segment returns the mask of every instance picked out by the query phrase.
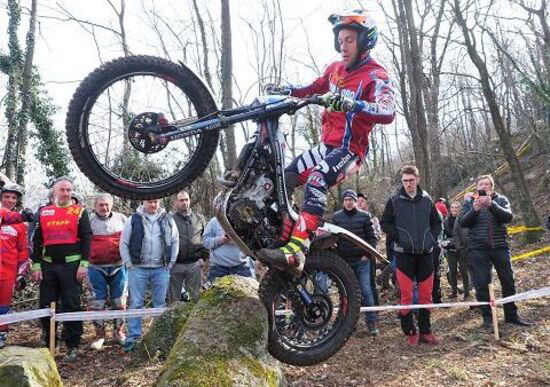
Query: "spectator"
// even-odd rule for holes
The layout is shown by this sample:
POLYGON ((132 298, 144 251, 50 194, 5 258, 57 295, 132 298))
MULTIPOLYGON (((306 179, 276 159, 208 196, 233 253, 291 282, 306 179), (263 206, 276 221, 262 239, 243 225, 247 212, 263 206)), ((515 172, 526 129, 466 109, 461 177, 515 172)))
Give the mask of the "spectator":
MULTIPOLYGON (((332 217, 333 223, 352 232, 373 246, 376 246, 376 237, 370 214, 357 208, 357 194, 352 190, 346 190, 343 194, 343 209, 334 213, 332 217)), ((339 242, 337 252, 342 257, 349 263, 357 278, 361 289, 362 301, 362 306, 374 306, 374 301, 371 272, 375 270, 375 262, 373 257, 369 257, 363 249, 348 241, 343 240, 339 242)), ((377 336, 379 333, 377 326, 377 314, 374 312, 366 312, 366 319, 367 328, 370 335, 377 336)))
POLYGON ((202 286, 202 270, 204 266, 204 255, 206 251, 202 244, 202 237, 206 223, 204 216, 192 210, 190 197, 187 191, 181 191, 176 196, 176 200, 175 205, 176 211, 173 216, 179 235, 179 250, 176 262, 170 273, 170 286, 168 298, 169 304, 180 300, 183 284, 190 298, 194 302, 198 301, 199 293, 202 286))
MULTIPOLYGON (((477 192, 465 201, 459 220, 461 226, 469 229, 468 238, 468 251, 477 301, 489 301, 489 295, 488 286, 491 281, 491 270, 494 266, 501 284, 503 297, 507 297, 516 294, 515 284, 507 236, 506 224, 512 221, 513 216, 508 199, 504 196, 494 192, 494 181, 490 175, 481 175, 476 180, 476 186, 477 192)), ((514 302, 504 304, 505 322, 526 327, 533 324, 520 318, 514 302)), ((483 321, 482 326, 486 329, 492 329, 492 317, 489 306, 481 306, 483 321)))
MULTIPOLYGON (((17 283, 19 289, 24 287, 25 282, 22 275, 28 270, 28 250, 27 227, 25 223, 20 223, 16 224, 2 224, 0 230, 0 238, 1 242, 0 249, 0 315, 8 313, 10 309, 13 295, 14 287, 17 283)), ((6 183, 1 190, 1 207, 13 211, 21 202, 23 195, 23 190, 19 185, 11 183, 6 183)), ((8 333, 8 324, 0 326, 0 349, 5 347, 8 333)))
MULTIPOLYGON (((433 247, 432 253, 431 253, 433 264, 433 268, 434 274, 433 278, 432 299, 433 303, 442 303, 442 295, 440 274, 442 249, 440 245, 440 241, 442 237, 442 228, 441 231, 437 238, 436 243, 433 247)), ((443 218, 440 212, 437 211, 441 223, 443 222, 443 218)))
POLYGON ((84 208, 86 207, 84 203, 83 197, 78 192, 74 191, 73 191, 71 195, 72 203, 75 204, 80 205, 84 208))
POLYGON ((448 244, 446 250, 446 254, 449 267, 449 282, 452 290, 450 296, 451 300, 457 298, 458 286, 457 273, 459 268, 461 274, 464 292, 464 300, 468 299, 470 294, 470 287, 469 276, 466 252, 467 240, 467 229, 463 228, 457 220, 461 207, 459 202, 452 202, 450 209, 450 213, 444 222, 444 235, 448 240, 448 244))
MULTIPOLYGON (((373 225, 377 242, 381 239, 381 230, 380 226, 379 219, 371 214, 368 203, 364 194, 358 192, 357 197, 357 208, 368 213, 371 218, 373 225)), ((371 286, 375 305, 379 305, 379 299, 378 290, 376 286, 376 263, 377 262, 373 261, 373 270, 370 271, 371 275, 371 286)), ((372 247, 376 248, 376 242, 372 247)))
MULTIPOLYGON (((101 193, 96 195, 93 210, 90 215, 90 221, 93 234, 91 245, 90 264, 88 271, 88 278, 90 286, 90 293, 88 306, 90 310, 100 311, 105 309, 109 298, 112 309, 121 310, 126 309, 127 286, 127 272, 122 262, 119 248, 122 231, 127 220, 125 215, 112 211, 113 199, 109 193, 101 193)), ((94 320, 96 337, 91 345, 92 349, 100 350, 103 346, 105 339, 105 324, 103 320, 94 320)), ((125 342, 125 337, 123 323, 123 319, 113 319, 113 335, 116 342, 122 346, 125 342)))
POLYGON ((444 220, 448 215, 448 211, 446 203, 446 199, 442 198, 439 198, 435 203, 436 208, 441 215, 444 220))
MULTIPOLYGON (((403 186, 387 201, 381 223, 382 230, 392 239, 397 262, 397 268, 396 272, 399 285, 402 305, 412 305, 415 279, 418 287, 418 298, 419 304, 428 304, 432 302, 432 293, 434 272, 432 253, 442 229, 441 219, 430 196, 419 186, 419 176, 418 169, 414 166, 404 166, 401 170, 401 181, 403 186)), ((433 345, 439 342, 431 332, 430 309, 423 308, 418 311, 418 320, 419 336, 417 332, 410 309, 400 310, 401 326, 409 344, 416 345, 419 341, 433 345)))
MULTIPOLYGON (((53 184, 55 203, 41 208, 39 217, 33 237, 33 250, 32 254, 33 266, 32 276, 34 281, 40 284, 39 308, 48 308, 51 302, 61 301, 61 312, 72 312, 81 310, 79 290, 79 283, 86 279, 92 232, 87 211, 80 206, 72 203, 71 196, 73 189, 73 181, 67 177, 60 177, 53 184)), ((83 331, 83 321, 64 322, 63 339, 67 347, 65 360, 70 361, 74 360, 78 354, 78 348, 83 331)), ((49 341, 49 332, 50 318, 42 318, 43 336, 43 344, 47 345, 49 341)))
POLYGON ((225 233, 216 217, 210 220, 205 229, 202 241, 204 247, 210 251, 210 265, 207 280, 208 283, 212 283, 216 278, 234 274, 246 277, 255 277, 254 265, 250 258, 244 255, 236 245, 225 233))
MULTIPOLYGON (((128 270, 128 283, 130 299, 130 309, 142 309, 147 288, 151 284, 153 308, 166 307, 166 297, 169 284, 170 270, 175 263, 179 247, 179 237, 176 225, 171 215, 166 213, 161 207, 159 199, 145 200, 135 213, 126 221, 121 239, 120 251, 124 264, 128 270)), ((133 352, 142 332, 142 323, 141 318, 128 318, 128 333, 124 347, 125 352, 133 352)))
POLYGON ((51 187, 48 191, 47 199, 46 204, 41 204, 36 211, 33 216, 33 220, 28 224, 28 233, 30 253, 32 254, 32 243, 34 231, 36 228, 37 223, 38 225, 39 214, 41 209, 46 206, 54 204, 55 200, 54 195, 54 191, 51 187))
POLYGON ((375 235, 378 241, 381 237, 381 231, 379 219, 370 212, 368 203, 365 195, 361 193, 357 193, 357 207, 358 209, 363 211, 369 213, 372 221, 375 232, 375 235))

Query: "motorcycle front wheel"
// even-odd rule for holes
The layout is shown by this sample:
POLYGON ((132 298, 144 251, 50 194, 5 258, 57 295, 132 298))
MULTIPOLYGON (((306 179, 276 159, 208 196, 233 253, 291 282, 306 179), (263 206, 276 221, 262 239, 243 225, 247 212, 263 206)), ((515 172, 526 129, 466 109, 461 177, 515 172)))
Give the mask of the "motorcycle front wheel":
POLYGON ((260 297, 267 309, 269 318, 268 349, 271 355, 282 362, 293 365, 304 366, 317 364, 329 358, 342 348, 354 331, 360 312, 361 297, 359 285, 353 271, 343 259, 332 253, 324 251, 313 251, 307 258, 302 276, 291 285, 288 275, 277 270, 269 270, 260 283, 260 297), (310 303, 304 302, 304 290, 308 295, 310 303))
POLYGON ((66 134, 71 153, 78 166, 89 179, 103 190, 124 198, 139 200, 165 197, 183 189, 203 173, 215 153, 219 137, 219 130, 211 130, 165 144, 152 143, 148 134, 148 126, 158 128, 157 122, 191 122, 217 110, 215 102, 209 90, 189 68, 164 59, 150 56, 129 56, 108 62, 92 72, 81 82, 70 102, 66 118, 66 134))

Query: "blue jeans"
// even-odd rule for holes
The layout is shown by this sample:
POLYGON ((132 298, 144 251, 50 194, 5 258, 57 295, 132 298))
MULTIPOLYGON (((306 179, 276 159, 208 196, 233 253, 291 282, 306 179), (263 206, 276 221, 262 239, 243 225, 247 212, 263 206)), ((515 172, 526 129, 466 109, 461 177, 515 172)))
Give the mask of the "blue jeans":
MULTIPOLYGON (((91 265, 88 269, 88 279, 91 289, 91 293, 88 301, 88 306, 90 310, 104 310, 106 306, 106 300, 110 297, 112 309, 126 309, 127 287, 127 269, 123 266, 95 267, 91 265)), ((104 320, 94 320, 94 325, 97 329, 104 330, 104 320)), ((113 319, 115 329, 120 329, 123 323, 123 319, 113 319)))
MULTIPOLYGON (((153 268, 145 268, 133 267, 128 270, 128 279, 130 302, 129 309, 142 309, 143 307, 147 286, 150 282, 151 286, 153 307, 158 308, 166 306, 166 296, 169 284, 170 273, 167 267, 153 268)), ((138 317, 136 318, 128 318, 128 329, 127 342, 135 342, 141 337, 142 331, 142 319, 138 317)))
MULTIPOLYGON (((358 280, 361 291, 362 299, 362 306, 374 306, 374 298, 371 285, 371 277, 370 273, 371 269, 371 263, 369 259, 363 260, 350 264, 358 280)), ((366 312, 366 322, 377 322, 377 316, 375 312, 366 312)))
POLYGON ((127 279, 127 269, 124 267, 96 267, 90 266, 88 269, 88 278, 93 291, 94 297, 92 299, 106 301, 109 297, 113 300, 121 298, 124 296, 127 279))
POLYGON ((210 266, 208 273, 207 282, 213 282, 217 278, 218 278, 230 275, 237 275, 245 277, 250 277, 255 278, 255 271, 253 262, 248 258, 248 262, 237 266, 227 267, 215 265, 210 266))

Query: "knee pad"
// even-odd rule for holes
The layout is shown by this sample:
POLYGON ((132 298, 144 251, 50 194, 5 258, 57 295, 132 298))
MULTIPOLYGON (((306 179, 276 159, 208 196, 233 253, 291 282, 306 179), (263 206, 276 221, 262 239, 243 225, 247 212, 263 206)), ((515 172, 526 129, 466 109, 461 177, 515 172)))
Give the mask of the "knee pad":
POLYGON ((307 185, 311 187, 314 187, 322 189, 326 191, 328 188, 328 186, 325 180, 325 178, 322 172, 316 169, 310 174, 310 175, 307 180, 307 185))

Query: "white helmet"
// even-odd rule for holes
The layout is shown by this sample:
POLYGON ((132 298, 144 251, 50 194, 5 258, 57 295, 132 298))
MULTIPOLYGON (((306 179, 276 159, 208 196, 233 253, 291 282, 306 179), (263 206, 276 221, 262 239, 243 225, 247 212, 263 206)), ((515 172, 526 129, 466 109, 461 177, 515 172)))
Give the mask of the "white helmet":
POLYGON ((23 188, 19 185, 15 183, 7 183, 2 187, 1 192, 2 194, 8 192, 14 193, 18 195, 20 199, 21 198, 22 198, 24 193, 23 188))

